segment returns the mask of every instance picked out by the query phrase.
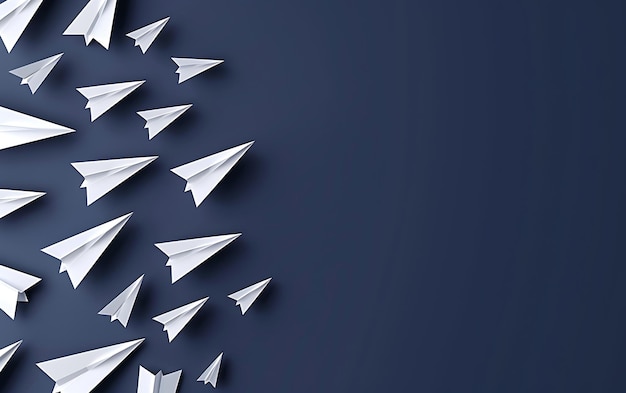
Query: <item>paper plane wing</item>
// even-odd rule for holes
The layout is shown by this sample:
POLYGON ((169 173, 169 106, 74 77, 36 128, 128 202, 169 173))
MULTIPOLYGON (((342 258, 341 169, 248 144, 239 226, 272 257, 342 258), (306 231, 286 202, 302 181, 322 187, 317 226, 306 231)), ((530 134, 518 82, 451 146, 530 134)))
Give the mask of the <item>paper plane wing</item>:
POLYGON ((201 307, 205 304, 209 297, 207 297, 175 309, 155 317, 152 319, 164 325, 164 329, 163 330, 167 332, 169 343, 173 340, 199 311, 201 307))
POLYGON ((0 349, 0 372, 1 372, 13 356, 19 347, 22 343, 22 340, 19 341, 6 347, 0 349))
POLYGON ((12 319, 14 319, 18 302, 29 302, 25 292, 40 281, 42 279, 5 266, 0 265, 0 308, 12 319))
POLYGON ((146 120, 146 124, 144 128, 148 129, 149 137, 150 140, 168 126, 190 108, 192 107, 192 103, 187 105, 176 106, 136 112, 136 113, 146 120))
POLYGON ((18 190, 0 189, 0 219, 11 213, 45 195, 45 192, 24 191, 18 190))
POLYGON ((117 320, 125 327, 127 327, 128 322, 139 292, 144 276, 142 275, 109 303, 98 313, 101 315, 106 315, 111 317, 111 322, 117 320))
POLYGON ((85 44, 88 45, 94 40, 102 45, 105 49, 109 49, 111 35, 116 6, 117 0, 90 0, 87 4, 67 28, 62 35, 83 35, 85 40, 85 44))
POLYGON ((63 55, 63 53, 57 55, 32 63, 10 71, 10 73, 18 77, 22 78, 21 85, 27 84, 34 95, 35 93, 59 61, 63 55))
POLYGON ((219 372, 220 371, 223 354, 223 352, 218 355, 218 356, 209 366, 202 374, 197 380, 199 382, 203 382, 205 385, 209 383, 215 388, 216 388, 219 372))
POLYGON ((227 296, 236 301, 236 305, 241 307, 242 316, 246 313, 246 312, 259 296, 267 286, 271 280, 271 277, 265 280, 250 286, 227 296))
POLYGON ((0 36, 9 54, 44 0, 5 0, 0 6, 0 36))
POLYGON ((75 130, 65 127, 15 111, 2 107, 0 107, 0 150, 50 138, 74 132, 75 130))
POLYGON ((158 21, 136 30, 127 34, 128 37, 135 40, 135 46, 139 46, 143 54, 145 54, 154 41, 161 32, 169 20, 170 18, 168 17, 158 21))
POLYGON ((179 76, 179 84, 224 62, 224 60, 205 59, 187 58, 178 58, 172 57, 172 60, 177 64, 178 68, 176 72, 179 76))
POLYGON ((149 371, 140 365, 138 384, 137 393, 176 393, 182 373, 182 369, 169 374, 164 374, 160 370, 157 374, 153 374, 149 371))
POLYGON ((92 123, 94 121, 127 96, 143 84, 145 80, 143 81, 136 81, 94 86, 78 88, 76 90, 89 100, 85 108, 90 109, 91 119, 92 123))

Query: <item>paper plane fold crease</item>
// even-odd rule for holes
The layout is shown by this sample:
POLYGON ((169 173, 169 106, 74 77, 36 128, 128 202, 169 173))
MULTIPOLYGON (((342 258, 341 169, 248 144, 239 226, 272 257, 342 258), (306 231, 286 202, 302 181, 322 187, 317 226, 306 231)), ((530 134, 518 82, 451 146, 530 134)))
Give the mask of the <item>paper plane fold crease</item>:
POLYGON ((141 366, 140 365, 137 393, 176 393, 182 373, 182 369, 165 375, 161 370, 157 374, 153 374, 148 370, 141 366))

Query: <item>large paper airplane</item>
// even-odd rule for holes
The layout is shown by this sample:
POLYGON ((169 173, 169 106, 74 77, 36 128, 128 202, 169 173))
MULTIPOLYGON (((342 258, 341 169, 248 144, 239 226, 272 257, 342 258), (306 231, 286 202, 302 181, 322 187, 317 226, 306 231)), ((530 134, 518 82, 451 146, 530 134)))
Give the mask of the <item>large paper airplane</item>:
POLYGON ((170 18, 168 17, 163 19, 136 30, 127 34, 128 37, 135 40, 135 46, 139 46, 143 54, 145 54, 154 41, 161 32, 169 20, 170 18))
POLYGON ((41 197, 47 193, 44 192, 24 191, 20 190, 0 189, 0 219, 41 197))
POLYGON ((88 393, 92 391, 132 353, 140 346, 144 339, 142 338, 137 340, 126 342, 42 362, 36 364, 39 368, 51 378, 55 383, 52 393, 88 393))
POLYGON ((131 177, 152 162, 158 158, 158 156, 152 156, 148 157, 141 157, 101 160, 97 161, 76 162, 71 164, 85 179, 79 188, 86 188, 88 206, 131 177))
POLYGON ((146 80, 140 81, 126 82, 78 88, 76 90, 89 100, 85 108, 86 109, 90 109, 91 119, 92 123, 94 121, 143 84, 146 80))
POLYGON ((0 36, 9 54, 44 0, 5 0, 0 6, 0 36))
POLYGON ((169 257, 166 266, 171 267, 171 281, 174 283, 200 265, 240 236, 241 232, 236 234, 232 234, 215 236, 158 243, 154 245, 169 257))
POLYGON ((205 304, 209 297, 207 297, 175 309, 157 316, 152 319, 164 325, 163 330, 167 332, 169 342, 172 342, 173 340, 199 311, 201 307, 205 304))
POLYGON ((168 126, 190 108, 192 107, 192 104, 176 106, 136 112, 147 122, 144 128, 148 129, 149 138, 150 140, 168 126))
POLYGON ((253 141, 214 154, 172 169, 171 171, 187 181, 184 192, 191 191, 196 207, 198 207, 250 148, 255 141, 253 141))
POLYGON ((111 322, 118 320, 122 326, 126 328, 133 308, 139 292, 144 276, 142 275, 109 303, 97 314, 110 316, 111 322))
POLYGON ((9 72, 17 77, 22 78, 21 85, 28 85, 32 93, 35 94, 38 89, 64 54, 62 53, 56 55, 18 68, 10 71, 9 72))
POLYGON ((182 373, 182 369, 169 374, 164 374, 160 370, 157 374, 153 374, 148 370, 141 366, 140 365, 137 393, 176 393, 182 373))
POLYGON ((180 58, 172 57, 172 60, 177 64, 178 68, 176 72, 179 76, 179 80, 178 83, 180 84, 196 76, 201 73, 206 71, 224 62, 224 60, 205 59, 187 58, 180 58))
POLYGON ((8 267, 0 265, 0 307, 11 319, 15 319, 16 310, 18 302, 29 302, 25 292, 40 281, 41 281, 41 278, 30 275, 8 267))
POLYGON ((67 271, 73 287, 76 289, 81 282, 129 219, 133 213, 132 212, 78 234, 40 250, 43 252, 61 261, 60 269, 60 273, 67 271))
POLYGON ((82 10, 71 23, 64 32, 63 35, 83 35, 87 46, 94 40, 102 45, 105 49, 109 49, 111 35, 117 0, 90 0, 82 10))
POLYGON ((203 382, 205 385, 209 383, 216 389, 217 381, 221 365, 223 354, 223 352, 218 355, 218 356, 201 375, 197 380, 199 382, 203 382))
POLYGON ((19 341, 6 347, 0 349, 0 372, 1 372, 13 356, 19 347, 22 343, 22 340, 19 341))
POLYGON ((0 106, 0 150, 46 139, 66 134, 75 132, 75 130, 65 127, 12 110, 0 106))
POLYGON ((259 296, 267 286, 271 280, 271 278, 262 281, 245 288, 230 295, 228 297, 236 301, 236 306, 240 306, 242 315, 244 315, 246 312, 259 296))

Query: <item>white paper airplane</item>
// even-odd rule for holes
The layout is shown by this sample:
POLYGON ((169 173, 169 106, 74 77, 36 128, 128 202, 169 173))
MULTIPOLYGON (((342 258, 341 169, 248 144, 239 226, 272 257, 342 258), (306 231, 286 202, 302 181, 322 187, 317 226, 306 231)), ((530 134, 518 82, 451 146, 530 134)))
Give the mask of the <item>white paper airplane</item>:
POLYGON ((157 374, 153 374, 148 370, 141 366, 140 365, 137 393, 176 393, 182 373, 182 369, 169 374, 164 374, 160 370, 157 374))
POLYGON ((189 104, 187 105, 176 106, 136 112, 147 122, 144 128, 148 129, 149 139, 155 138, 154 137, 178 118, 190 108, 194 105, 189 104))
POLYGON ((179 79, 178 83, 180 84, 187 80, 188 80, 199 74, 208 70, 224 62, 224 60, 203 59, 189 58, 178 58, 172 57, 172 59, 178 66, 176 73, 179 74, 179 79))
POLYGON ((18 68, 10 71, 9 72, 17 77, 22 78, 21 85, 27 84, 34 95, 35 93, 59 61, 63 55, 62 53, 56 55, 18 68))
POLYGON ((243 316, 267 286, 271 280, 271 278, 267 279, 262 281, 245 288, 230 295, 228 297, 236 301, 236 306, 240 306, 242 314, 243 316))
POLYGON ((75 130, 65 127, 12 110, 0 106, 0 150, 42 140, 66 134, 75 132, 75 130))
POLYGON ((187 181, 185 192, 191 191, 196 207, 200 205, 226 175, 244 155, 252 145, 254 141, 225 150, 175 168, 171 169, 171 171, 187 181))
POLYGON ((133 308, 139 292, 144 276, 142 275, 109 303, 97 314, 102 315, 111 316, 111 322, 118 320, 122 326, 126 328, 133 308))
POLYGON ((41 281, 41 278, 30 275, 8 267, 0 265, 0 309, 6 313, 11 319, 14 319, 18 302, 29 302, 25 292, 40 281, 41 281))
POLYGON ((61 261, 60 269, 60 273, 67 271, 73 287, 77 288, 80 283, 91 269, 129 219, 133 213, 132 212, 78 234, 40 250, 43 252, 61 261))
POLYGON ((82 10, 71 23, 64 32, 63 35, 83 35, 87 46, 94 40, 102 45, 105 49, 109 49, 111 35, 117 0, 90 0, 82 10))
POLYGON ((205 385, 209 383, 216 389, 217 381, 221 365, 223 354, 223 352, 218 355, 218 356, 201 375, 197 380, 199 382, 203 382, 205 385))
POLYGON ((55 382, 53 393, 86 393, 90 392, 94 389, 132 353, 140 346, 144 339, 143 338, 136 340, 100 348, 63 357, 35 364, 55 382))
POLYGON ((163 330, 167 332, 169 342, 172 342, 173 340, 192 319, 209 298, 207 297, 175 309, 157 316, 152 319, 164 325, 163 330))
POLYGON ((25 191, 5 189, 0 189, 0 219, 41 197, 47 193, 44 192, 25 191))
POLYGON ((71 163, 71 164, 85 179, 79 188, 86 188, 88 206, 131 177, 152 162, 158 158, 158 156, 150 156, 148 157, 141 157, 101 160, 71 163))
POLYGON ((6 0, 0 6, 0 36, 9 54, 44 0, 6 0))
POLYGON ((135 40, 135 46, 139 46, 143 54, 145 54, 154 41, 161 32, 169 20, 170 18, 168 17, 158 21, 136 30, 127 34, 128 37, 135 40))
POLYGON ((155 244, 155 246, 169 257, 166 266, 171 267, 171 281, 174 283, 200 265, 240 236, 241 232, 236 234, 222 235, 200 238, 173 241, 155 244))
POLYGON ((13 356, 19 347, 22 343, 22 340, 19 341, 6 347, 0 349, 0 372, 1 372, 13 356))
POLYGON ((126 82, 102 85, 78 88, 76 90, 89 100, 85 108, 86 109, 90 109, 91 119, 92 123, 94 121, 143 84, 145 80, 142 81, 126 82))

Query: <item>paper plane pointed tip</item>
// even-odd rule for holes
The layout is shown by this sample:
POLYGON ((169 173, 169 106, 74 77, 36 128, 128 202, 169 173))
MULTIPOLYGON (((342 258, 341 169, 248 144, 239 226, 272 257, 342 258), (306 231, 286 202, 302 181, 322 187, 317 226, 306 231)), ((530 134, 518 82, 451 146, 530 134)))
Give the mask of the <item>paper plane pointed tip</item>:
POLYGON ((9 148, 42 140, 75 132, 75 130, 25 114, 0 106, 0 150, 9 148))
POLYGON ((1 372, 17 351, 22 343, 23 341, 24 340, 20 340, 3 348, 0 348, 0 372, 1 372))
POLYGON ((0 219, 35 201, 45 195, 45 192, 28 191, 5 189, 0 189, 0 219))

